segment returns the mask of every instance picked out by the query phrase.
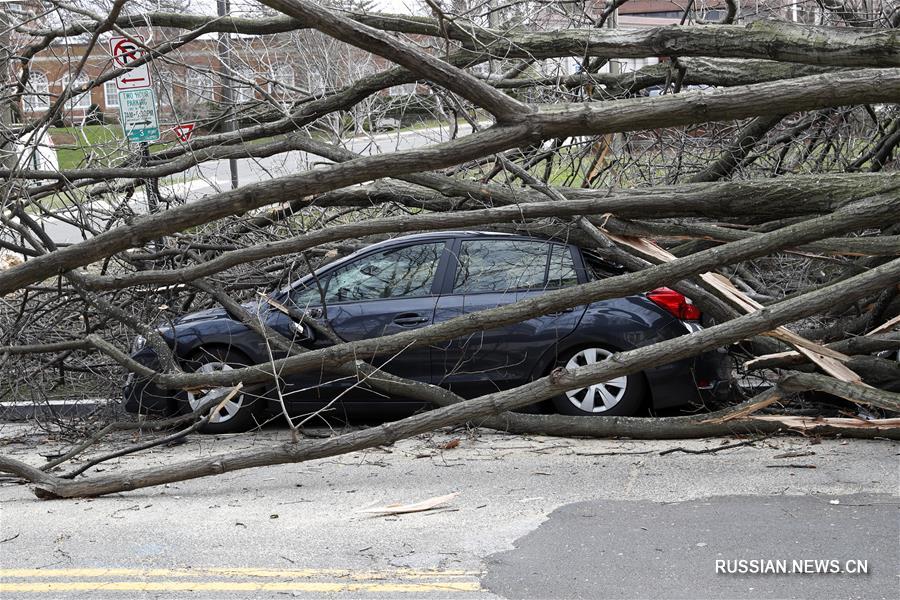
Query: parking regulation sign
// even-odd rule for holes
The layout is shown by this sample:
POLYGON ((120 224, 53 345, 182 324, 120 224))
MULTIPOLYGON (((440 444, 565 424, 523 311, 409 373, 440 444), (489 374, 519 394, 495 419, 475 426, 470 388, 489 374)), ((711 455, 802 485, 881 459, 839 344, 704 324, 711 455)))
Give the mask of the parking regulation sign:
POLYGON ((130 142, 152 142, 160 140, 160 131, 157 110, 157 103, 154 91, 148 87, 143 89, 123 90, 118 93, 121 124, 127 138, 130 142))
MULTIPOLYGON (((131 65, 145 55, 145 50, 131 39, 124 37, 114 37, 109 42, 115 68, 123 68, 130 69, 116 78, 117 90, 123 90, 147 88, 152 85, 148 62, 132 67, 131 65)), ((133 38, 142 44, 144 39, 141 35, 133 38)))

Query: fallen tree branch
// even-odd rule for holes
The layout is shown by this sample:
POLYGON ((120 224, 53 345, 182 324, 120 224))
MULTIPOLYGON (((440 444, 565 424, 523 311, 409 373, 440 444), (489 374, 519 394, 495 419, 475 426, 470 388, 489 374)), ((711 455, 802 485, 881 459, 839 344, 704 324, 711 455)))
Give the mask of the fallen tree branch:
POLYGON ((857 403, 874 406, 895 412, 900 412, 900 395, 867 386, 842 381, 825 375, 810 373, 791 372, 779 380, 779 386, 786 391, 798 391, 815 390, 842 397, 857 403))
POLYGON ((769 438, 775 434, 770 434, 731 444, 723 445, 699 450, 680 447, 672 448, 658 453, 662 456, 678 452, 696 455, 707 454, 713 454, 721 451, 740 447, 749 446, 769 438))
POLYGON ((96 457, 67 473, 59 476, 63 479, 73 479, 97 465, 112 459, 124 456, 181 439, 203 427, 222 406, 240 392, 243 384, 239 384, 228 390, 222 390, 219 395, 212 391, 204 401, 203 406, 198 407, 198 411, 213 406, 203 417, 184 429, 160 438, 133 445, 96 457))
MULTIPOLYGON (((608 360, 573 370, 557 369, 547 376, 511 390, 499 392, 390 423, 325 440, 315 440, 193 460, 177 465, 136 470, 122 475, 111 475, 78 481, 67 481, 23 465, 18 461, 0 460, 0 469, 22 476, 36 484, 35 494, 42 498, 95 496, 267 465, 313 460, 389 443, 441 427, 471 421, 531 404, 564 391, 606 380, 641 369, 672 362, 770 329, 816 311, 832 302, 835 292, 859 297, 883 285, 884 281, 900 276, 900 259, 848 280, 836 286, 830 286, 771 306, 721 325, 711 327, 686 337, 669 340, 614 355, 608 360), (34 471, 39 473, 39 479, 33 479, 34 471)), ((850 419, 817 422, 790 417, 757 417, 715 424, 698 422, 698 417, 689 417, 680 427, 696 432, 700 427, 706 435, 716 435, 710 431, 735 431, 753 429, 766 433, 790 427, 812 432, 900 438, 900 419, 871 422, 850 419)), ((590 420, 607 422, 616 435, 628 435, 628 429, 639 430, 645 435, 659 426, 658 420, 613 417, 590 420)))
MULTIPOLYGON (((114 229, 0 272, 0 296, 57 273, 64 272, 172 233, 267 205, 293 194, 314 194, 386 176, 440 168, 531 142, 554 137, 608 133, 683 124, 714 119, 720 120, 755 116, 772 104, 790 104, 797 110, 806 110, 852 102, 887 102, 900 95, 900 69, 870 69, 854 72, 850 76, 839 73, 709 92, 694 92, 649 99, 632 99, 593 105, 554 105, 551 109, 523 115, 516 125, 497 125, 462 138, 420 149, 361 158, 328 166, 312 171, 253 184, 139 219, 134 224, 114 229)), ((139 169, 125 169, 125 173, 101 169, 86 177, 140 177, 139 169)), ((36 172, 38 178, 78 178, 76 173, 36 172)), ((28 176, 27 172, 17 172, 17 177, 28 176)))

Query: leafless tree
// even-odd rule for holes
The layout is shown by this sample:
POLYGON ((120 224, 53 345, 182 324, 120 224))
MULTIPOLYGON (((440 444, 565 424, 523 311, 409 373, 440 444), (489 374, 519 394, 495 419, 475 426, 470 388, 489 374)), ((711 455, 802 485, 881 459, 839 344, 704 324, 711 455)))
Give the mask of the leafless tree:
POLYGON ((464 422, 513 431, 586 436, 681 437, 757 431, 800 430, 851 436, 900 436, 897 363, 881 353, 898 351, 900 188, 896 157, 900 138, 900 15, 887 3, 797 0, 794 4, 760 2, 752 13, 731 2, 690 2, 676 25, 641 25, 624 2, 424 2, 419 14, 382 14, 363 4, 278 0, 233 4, 230 16, 215 18, 188 2, 148 3, 113 0, 99 12, 96 3, 4 3, 0 31, 0 151, 0 400, 62 395, 115 395, 127 370, 170 390, 213 390, 205 406, 182 418, 109 424, 60 460, 37 468, 0 457, 0 469, 30 480, 41 498, 96 495, 268 464, 317 459, 464 422), (281 307, 332 345, 311 350, 270 330, 240 305, 373 240, 405 232, 480 227, 571 240, 626 268, 626 273, 378 339, 345 342, 299 307, 281 307), (715 322, 692 335, 620 353, 598 365, 553 371, 525 386, 465 400, 444 388, 395 377, 385 359, 416 346, 436 344, 586 303, 665 286, 690 296, 715 322), (63 475, 52 473, 114 428, 187 428, 115 453, 132 452, 197 430, 235 386, 266 386, 287 374, 311 370, 358 379, 368 387, 429 401, 436 409, 398 422, 325 440, 305 440, 294 422, 291 441, 274 448, 127 474, 82 476, 105 455, 63 475), (702 415, 658 418, 579 418, 511 412, 574 388, 740 342, 740 371, 769 381, 764 391, 702 415), (184 312, 217 305, 264 336, 272 351, 268 363, 202 374, 161 339, 155 327, 184 312), (165 136, 144 155, 124 140, 114 120, 115 78, 146 63, 156 81, 165 136), (871 408, 886 418, 807 420, 783 408, 796 393, 819 390, 871 408), (129 36, 141 50, 126 69, 110 60, 108 39, 129 36), (161 358, 158 371, 129 358, 129 339, 143 335, 161 358), (169 129, 191 120, 197 127, 189 141, 179 141, 169 129), (236 159, 244 172, 233 190, 226 166, 236 159), (221 40, 228 40, 229 61, 218 59, 221 40))

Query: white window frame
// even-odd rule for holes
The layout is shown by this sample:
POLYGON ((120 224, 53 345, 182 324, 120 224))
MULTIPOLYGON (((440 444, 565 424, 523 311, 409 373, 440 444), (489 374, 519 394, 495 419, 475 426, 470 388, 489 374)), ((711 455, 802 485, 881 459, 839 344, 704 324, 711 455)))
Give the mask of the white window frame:
POLYGON ((113 79, 104 83, 104 104, 107 109, 112 108, 118 109, 119 105, 118 92, 117 84, 115 79, 113 79))
POLYGON ((283 92, 287 89, 295 86, 295 71, 290 65, 283 64, 272 66, 269 72, 270 81, 268 87, 269 93, 283 92))
POLYGON ((326 87, 325 84, 325 79, 321 71, 316 68, 310 68, 307 72, 307 87, 310 95, 316 95, 324 93, 326 87))
POLYGON ((38 113, 45 112, 50 108, 49 79, 45 73, 38 71, 31 71, 29 75, 29 80, 23 95, 23 111, 29 113, 38 113), (35 85, 38 81, 40 85, 35 85))
MULTIPOLYGON (((67 110, 82 110, 86 111, 91 105, 91 90, 87 90, 81 94, 68 99, 65 104, 67 110)), ((89 82, 89 78, 83 72, 73 81, 72 88, 80 87, 89 82)), ((62 76, 62 88, 61 93, 65 93, 70 81, 70 74, 67 73, 62 76)))
MULTIPOLYGON (((248 83, 246 84, 241 81, 231 80, 232 92, 232 99, 235 104, 243 104, 252 102, 256 100, 256 89, 248 83)), ((246 67, 239 67, 234 70, 235 77, 241 80, 245 80, 255 83, 255 73, 250 69, 246 67)))
POLYGON ((184 85, 186 101, 190 103, 206 103, 212 101, 213 89, 209 77, 201 73, 191 70, 186 75, 184 85))

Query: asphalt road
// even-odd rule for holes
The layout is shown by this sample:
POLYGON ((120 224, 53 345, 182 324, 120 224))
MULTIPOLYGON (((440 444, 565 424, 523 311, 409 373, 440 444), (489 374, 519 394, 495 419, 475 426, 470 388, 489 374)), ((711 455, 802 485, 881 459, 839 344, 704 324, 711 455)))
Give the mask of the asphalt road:
MULTIPOLYGON (((894 598, 897 587, 898 443, 884 441, 812 442, 799 437, 772 439, 714 454, 658 454, 677 445, 692 449, 717 448, 723 441, 650 442, 519 437, 479 431, 444 431, 381 448, 314 462, 243 471, 90 500, 38 501, 27 487, 7 482, 0 484, 0 596, 4 598, 318 598, 576 598, 643 597, 700 598, 894 598), (869 575, 829 574, 715 574, 715 560, 772 559, 868 560, 869 575), (420 501, 453 492, 459 494, 440 509, 403 515, 373 515, 359 511, 368 507, 420 501), (794 458, 776 458, 787 452, 814 453, 794 458), (461 441, 455 448, 444 449, 453 438, 461 441)), ((186 444, 113 460, 97 468, 101 474, 265 447, 289 437, 281 428, 250 436, 192 436, 186 444)), ((0 452, 36 464, 67 446, 33 427, 0 424, 0 452)))
POLYGON ((900 565, 900 534, 896 496, 863 494, 828 498, 817 496, 718 496, 676 503, 598 500, 569 504, 559 508, 538 529, 516 542, 516 549, 487 557, 483 585, 493 593, 509 599, 566 597, 575 599, 612 598, 664 598, 693 599, 715 597, 736 599, 837 598, 897 598, 900 585, 897 578, 900 565))
MULTIPOLYGON (((450 132, 449 127, 433 127, 429 128, 397 130, 393 132, 359 136, 344 141, 345 148, 363 156, 383 154, 421 147, 449 140, 450 132)), ((326 159, 299 151, 292 151, 269 157, 237 160, 238 179, 240 185, 305 171, 318 164, 329 163, 326 159)), ((188 171, 188 177, 194 180, 188 187, 188 198, 193 199, 211 193, 231 189, 229 160, 219 160, 206 162, 188 171)), ((471 127, 461 124, 459 135, 465 135, 471 132, 471 127)))

